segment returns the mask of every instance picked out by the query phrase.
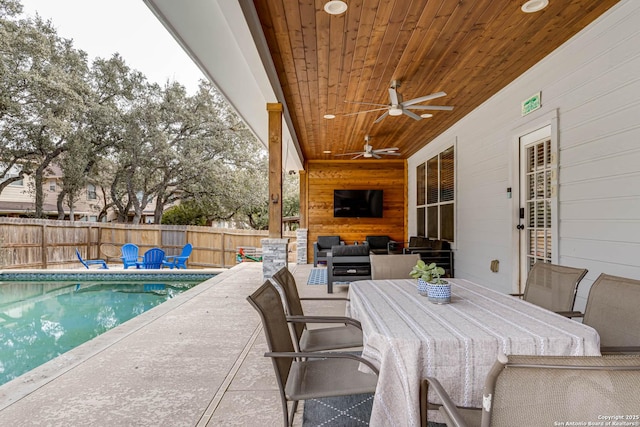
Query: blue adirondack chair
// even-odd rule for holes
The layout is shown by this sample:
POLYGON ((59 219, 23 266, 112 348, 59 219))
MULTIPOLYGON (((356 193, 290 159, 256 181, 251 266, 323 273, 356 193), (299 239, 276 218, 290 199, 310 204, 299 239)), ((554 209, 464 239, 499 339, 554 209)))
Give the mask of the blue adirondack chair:
POLYGON ((187 269, 186 262, 191 254, 192 250, 192 244, 188 243, 182 248, 180 255, 172 256, 166 256, 162 263, 162 267, 168 267, 171 269, 175 268, 180 269, 180 268, 187 269))
POLYGON ((134 244, 127 243, 123 245, 121 249, 122 254, 121 258, 123 263, 124 270, 131 266, 137 267, 136 263, 139 261, 139 257, 138 253, 139 251, 138 247, 134 244))
POLYGON ((102 269, 108 269, 108 267, 106 261, 101 259, 93 260, 84 260, 81 255, 78 249, 76 247, 75 251, 78 259, 88 270, 90 267, 90 265, 100 265, 101 270, 102 269))
POLYGON ((138 261, 136 264, 136 268, 141 269, 160 269, 163 261, 165 257, 165 253, 162 249, 158 248, 152 248, 145 252, 142 258, 142 261, 138 261))

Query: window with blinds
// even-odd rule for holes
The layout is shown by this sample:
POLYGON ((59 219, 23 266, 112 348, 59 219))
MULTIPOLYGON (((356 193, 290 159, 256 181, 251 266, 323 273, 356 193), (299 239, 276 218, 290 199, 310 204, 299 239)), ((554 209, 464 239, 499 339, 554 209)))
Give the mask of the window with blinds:
POLYGON ((87 199, 90 200, 96 200, 97 198, 96 186, 92 184, 88 184, 87 187, 87 199))
POLYGON ((455 176, 454 147, 452 146, 430 159, 426 163, 426 236, 430 238, 450 241, 454 242, 455 186, 455 176))

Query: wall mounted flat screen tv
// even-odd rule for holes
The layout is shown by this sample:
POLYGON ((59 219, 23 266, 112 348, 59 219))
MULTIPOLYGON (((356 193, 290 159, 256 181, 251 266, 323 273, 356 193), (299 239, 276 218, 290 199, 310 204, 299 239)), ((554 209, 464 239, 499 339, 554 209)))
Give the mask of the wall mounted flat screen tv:
POLYGON ((334 217, 347 217, 370 218, 379 218, 383 217, 383 190, 334 190, 334 217))

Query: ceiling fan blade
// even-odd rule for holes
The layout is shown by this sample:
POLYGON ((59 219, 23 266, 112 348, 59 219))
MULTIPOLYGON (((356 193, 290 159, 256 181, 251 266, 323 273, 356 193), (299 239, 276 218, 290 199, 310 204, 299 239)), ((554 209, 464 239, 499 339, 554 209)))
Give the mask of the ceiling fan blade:
POLYGON ((401 154, 402 153, 394 152, 382 152, 377 154, 385 155, 400 156, 401 154))
POLYGON ((373 157, 377 159, 379 159, 382 157, 380 156, 374 152, 371 153, 372 157, 373 157))
POLYGON ((388 111, 386 112, 379 117, 374 121, 374 125, 376 123, 378 123, 384 119, 389 114, 388 111))
POLYGON ((336 156, 344 156, 357 155, 361 155, 364 153, 360 152, 349 152, 351 153, 335 154, 333 155, 336 156))
POLYGON ((446 96, 446 92, 438 92, 432 94, 421 97, 416 98, 403 102, 402 104, 404 107, 422 102, 434 99, 441 97, 446 96))
POLYGON ((390 152, 399 151, 399 148, 395 147, 388 147, 390 148, 374 149, 373 152, 379 153, 386 152, 390 152))
POLYGON ((404 110, 403 108, 403 114, 404 114, 414 119, 415 120, 421 120, 422 118, 418 115, 408 110, 404 110))
POLYGON ((352 113, 343 114, 342 116, 344 117, 347 116, 351 116, 364 113, 376 111, 379 111, 387 109, 388 107, 384 106, 386 107, 381 108, 366 110, 356 112, 352 113))
POLYGON ((405 107, 406 109, 423 110, 433 110, 450 111, 454 109, 454 107, 452 106, 440 106, 420 105, 416 105, 412 106, 409 106, 405 107))
POLYGON ((391 105, 395 105, 399 104, 399 98, 395 88, 394 87, 390 87, 392 88, 389 88, 389 94, 391 105))
POLYGON ((359 154, 353 157, 352 160, 355 159, 356 159, 363 156, 365 153, 359 153, 359 154))
POLYGON ((364 102, 350 101, 346 101, 346 100, 343 102, 348 103, 355 104, 368 105, 384 107, 388 107, 388 105, 386 104, 372 103, 364 102))

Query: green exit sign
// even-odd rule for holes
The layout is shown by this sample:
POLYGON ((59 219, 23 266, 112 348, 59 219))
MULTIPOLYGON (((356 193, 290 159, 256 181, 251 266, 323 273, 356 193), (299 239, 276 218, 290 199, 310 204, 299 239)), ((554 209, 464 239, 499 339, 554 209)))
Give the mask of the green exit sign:
POLYGON ((538 92, 522 102, 521 115, 524 116, 540 108, 541 106, 541 92, 538 92))

